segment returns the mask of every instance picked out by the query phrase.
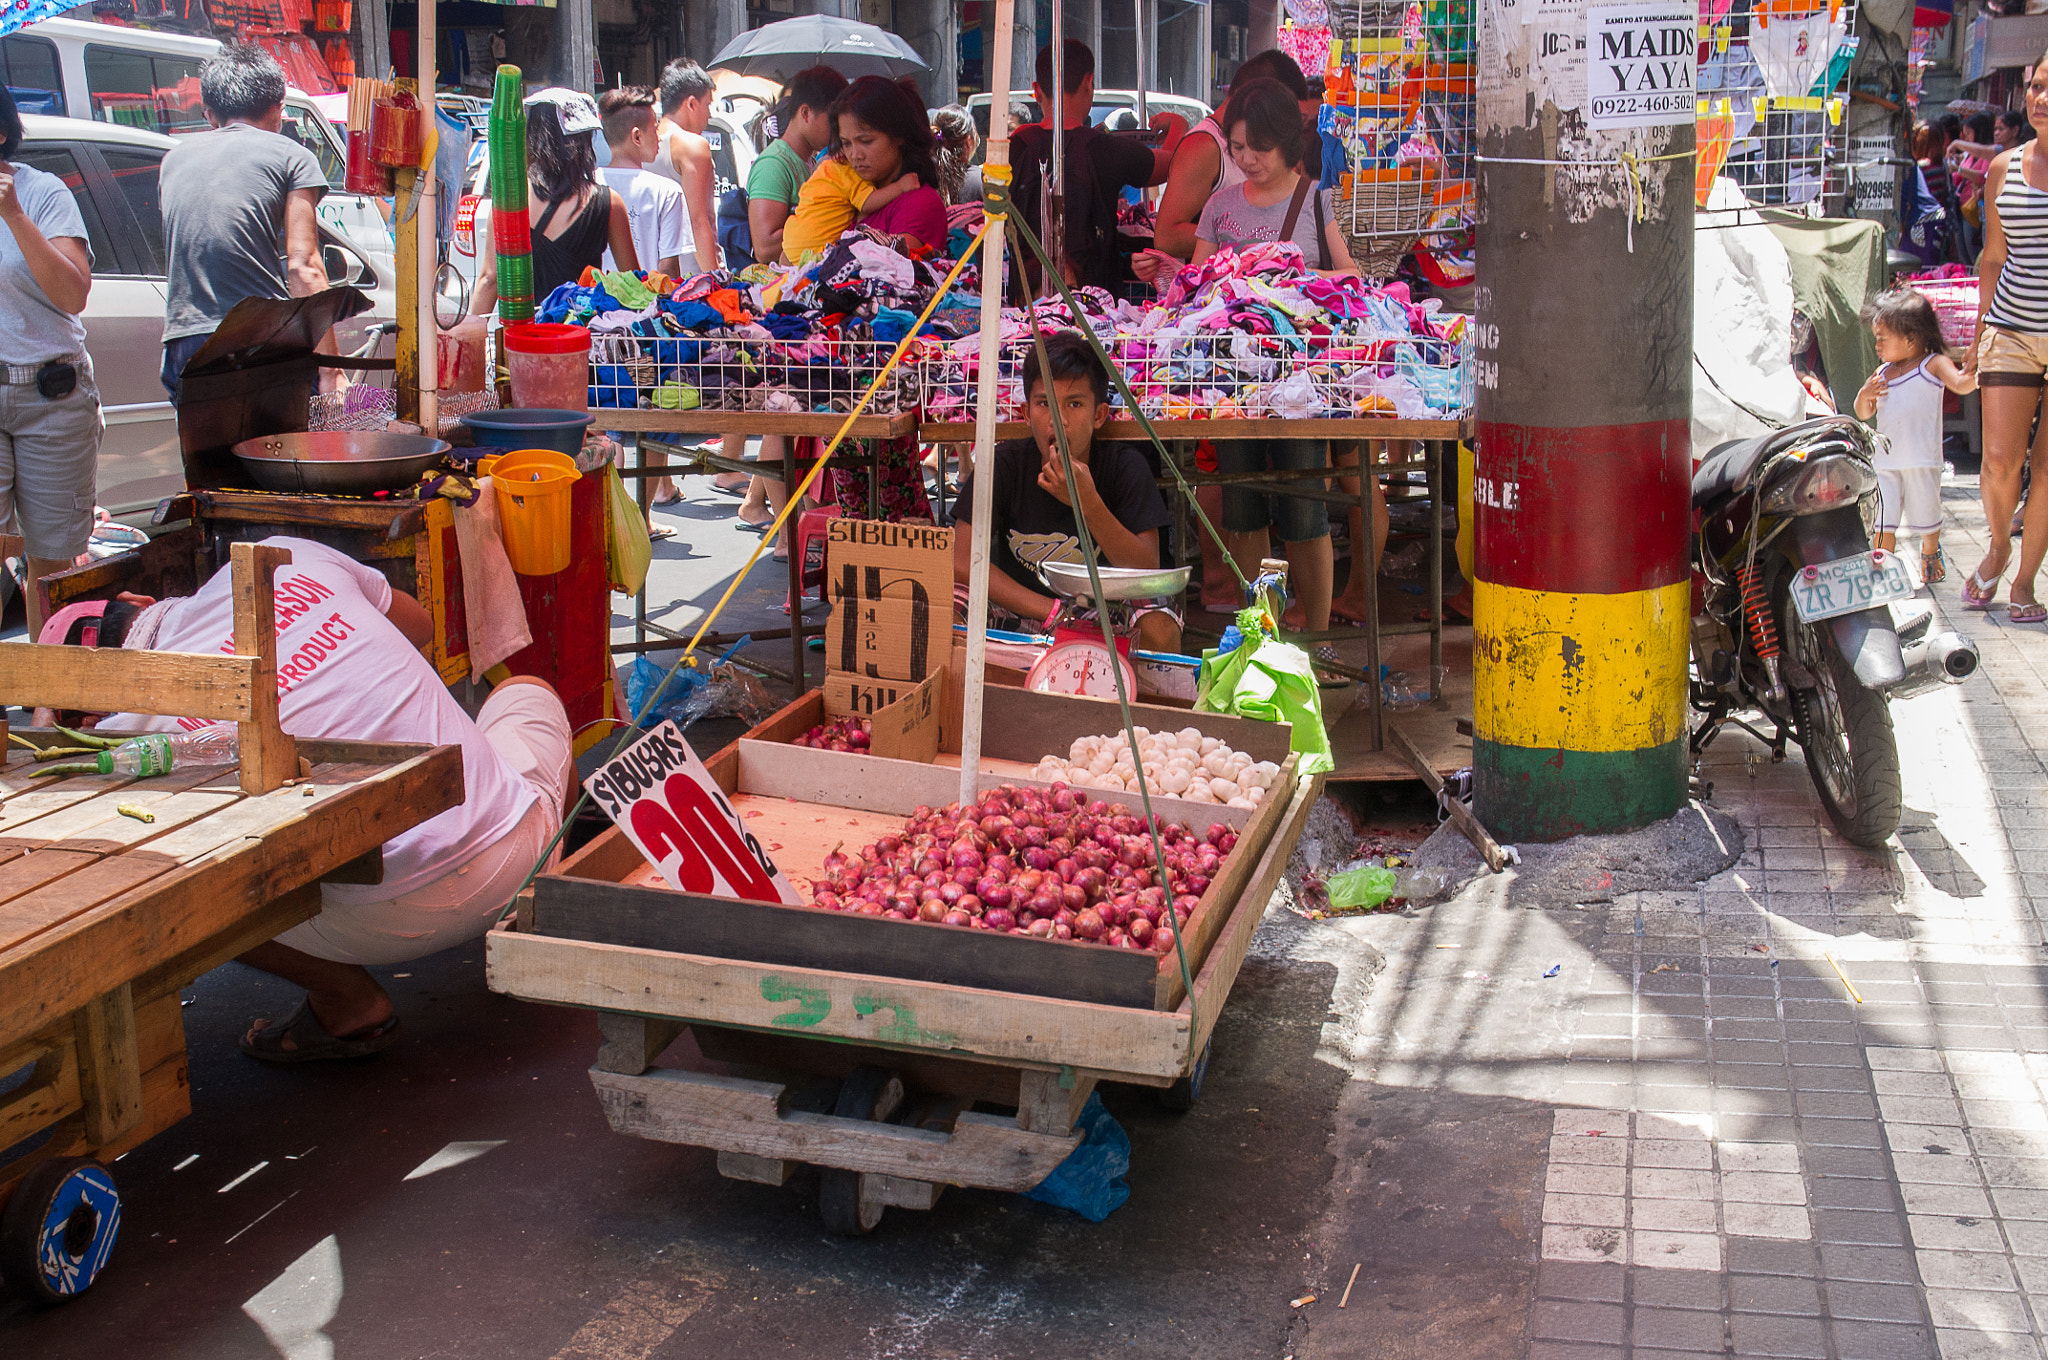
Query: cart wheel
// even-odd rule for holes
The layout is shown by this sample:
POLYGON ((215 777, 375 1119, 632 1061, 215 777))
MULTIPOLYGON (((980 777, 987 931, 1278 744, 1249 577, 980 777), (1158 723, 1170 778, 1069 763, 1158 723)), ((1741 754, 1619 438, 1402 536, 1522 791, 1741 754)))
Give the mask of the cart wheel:
POLYGON ((120 1229, 120 1198, 109 1169, 90 1158, 53 1158, 33 1168, 20 1182, 0 1218, 0 1276, 19 1295, 46 1304, 61 1303, 89 1288, 105 1265, 120 1229))
POLYGON ((1192 1110, 1200 1098, 1213 1046, 1213 1037, 1205 1045, 1190 1073, 1158 1092, 1159 1104, 1171 1112, 1186 1112, 1192 1110))
MULTIPOLYGON (((846 1168, 821 1168, 819 1205, 822 1219, 828 1230, 841 1236, 862 1236, 872 1231, 879 1224, 885 1206, 870 1200, 863 1192, 864 1174, 846 1168)), ((888 1122, 904 1101, 904 1086, 898 1075, 874 1065, 863 1065, 855 1069, 843 1083, 832 1113, 840 1117, 888 1122)))

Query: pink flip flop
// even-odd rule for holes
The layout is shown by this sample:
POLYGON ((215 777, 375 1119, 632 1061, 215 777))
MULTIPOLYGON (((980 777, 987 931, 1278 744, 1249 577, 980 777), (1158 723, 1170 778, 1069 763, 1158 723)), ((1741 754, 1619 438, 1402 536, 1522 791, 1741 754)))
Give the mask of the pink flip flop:
POLYGON ((1978 572, 1974 570, 1962 585, 1960 593, 1962 606, 1965 610, 1987 612, 1993 607, 1995 594, 2003 575, 2002 571, 1988 581, 1982 579, 1978 572))
POLYGON ((2048 606, 2039 602, 2021 603, 2015 602, 2009 605, 2009 622, 2015 624, 2031 624, 2048 623, 2048 606))

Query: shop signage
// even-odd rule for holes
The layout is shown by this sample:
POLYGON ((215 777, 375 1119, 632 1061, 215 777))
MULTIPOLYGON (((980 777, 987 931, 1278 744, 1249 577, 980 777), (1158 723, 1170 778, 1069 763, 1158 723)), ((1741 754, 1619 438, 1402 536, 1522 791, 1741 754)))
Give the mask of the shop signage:
POLYGON ((673 722, 665 722, 591 775, 585 786, 607 814, 674 889, 693 893, 802 906, 802 900, 745 824, 673 722))
POLYGON ((1587 9, 1587 115, 1593 128, 1621 128, 1686 124, 1696 119, 1696 55, 1699 19, 1695 5, 1661 0, 1657 3, 1592 6, 1587 9))

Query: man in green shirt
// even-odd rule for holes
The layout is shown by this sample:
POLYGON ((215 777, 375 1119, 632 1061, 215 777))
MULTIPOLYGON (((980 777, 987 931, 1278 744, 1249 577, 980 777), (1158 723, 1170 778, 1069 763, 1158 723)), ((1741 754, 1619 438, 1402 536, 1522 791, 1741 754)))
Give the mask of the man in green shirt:
POLYGON ((827 110, 848 83, 843 75, 828 66, 817 66, 798 73, 789 83, 777 107, 781 135, 754 160, 747 182, 749 224, 755 260, 780 259, 783 226, 798 200, 800 189, 811 172, 813 158, 836 139, 827 110))
MULTIPOLYGON (((828 109, 849 82, 830 66, 815 66, 798 73, 789 82, 776 108, 781 133, 753 162, 747 182, 747 212, 754 260, 779 260, 784 229, 818 153, 836 140, 828 109)), ((769 523, 784 505, 784 487, 779 477, 766 478, 752 477, 738 515, 745 524, 769 523)), ((780 437, 764 436, 760 458, 779 465, 783 454, 780 437)), ((729 456, 741 456, 747 440, 742 435, 728 434, 722 443, 729 456)), ((787 546, 779 539, 774 552, 778 559, 787 558, 787 546)))

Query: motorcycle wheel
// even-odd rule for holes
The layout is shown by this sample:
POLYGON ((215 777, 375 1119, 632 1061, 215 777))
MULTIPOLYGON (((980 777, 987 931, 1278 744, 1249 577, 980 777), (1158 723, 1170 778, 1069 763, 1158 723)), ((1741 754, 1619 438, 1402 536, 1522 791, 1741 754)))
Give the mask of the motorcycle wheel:
POLYGON ((1888 700, 1860 683, 1827 627, 1798 623, 1788 604, 1781 617, 1788 621, 1787 633, 1799 639, 1802 658, 1818 684, 1811 690, 1794 689, 1791 694, 1794 733, 1804 753, 1808 771, 1830 825, 1846 841, 1864 847, 1880 847, 1898 827, 1903 807, 1902 783, 1888 700))

